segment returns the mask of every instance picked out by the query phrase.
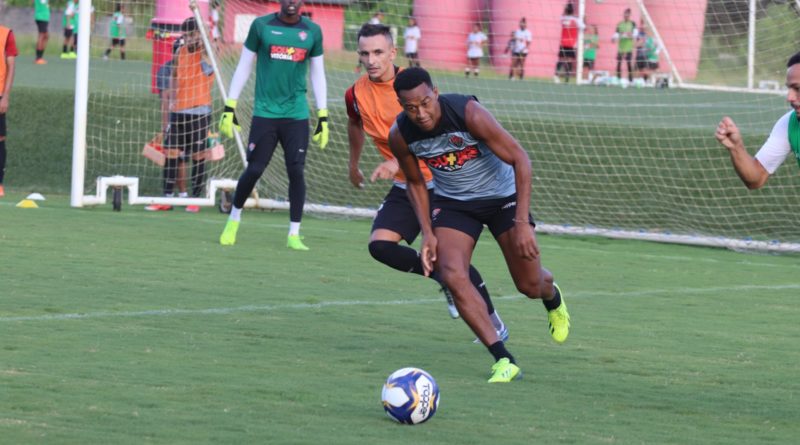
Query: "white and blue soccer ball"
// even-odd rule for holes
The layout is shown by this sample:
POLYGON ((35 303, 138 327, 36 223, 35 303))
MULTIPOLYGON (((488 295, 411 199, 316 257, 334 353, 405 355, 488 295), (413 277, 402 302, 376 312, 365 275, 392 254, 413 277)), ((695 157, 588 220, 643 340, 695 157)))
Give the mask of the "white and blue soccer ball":
POLYGON ((422 369, 410 367, 397 370, 389 376, 382 389, 382 399, 384 408, 388 416, 399 423, 408 424, 417 424, 425 422, 435 414, 440 400, 438 386, 432 376, 422 369))

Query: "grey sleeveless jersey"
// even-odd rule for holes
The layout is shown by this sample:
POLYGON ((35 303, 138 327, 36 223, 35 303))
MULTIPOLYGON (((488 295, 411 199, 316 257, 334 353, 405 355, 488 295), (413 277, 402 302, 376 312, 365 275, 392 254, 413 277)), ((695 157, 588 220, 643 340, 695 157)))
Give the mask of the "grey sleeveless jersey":
POLYGON ((434 192, 438 195, 461 201, 504 198, 516 193, 513 168, 495 155, 486 144, 473 137, 467 130, 465 120, 465 110, 467 102, 478 99, 473 96, 453 94, 444 94, 439 96, 442 115, 439 125, 430 132, 425 132, 418 127, 403 113, 397 117, 397 126, 411 152, 428 166, 434 177, 434 192))

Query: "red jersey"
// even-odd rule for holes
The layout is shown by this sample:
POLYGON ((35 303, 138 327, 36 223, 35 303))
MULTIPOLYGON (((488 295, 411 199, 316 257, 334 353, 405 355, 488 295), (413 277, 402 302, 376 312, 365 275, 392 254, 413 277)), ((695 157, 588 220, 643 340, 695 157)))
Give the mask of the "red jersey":
POLYGON ((577 45, 578 35, 581 25, 579 18, 572 16, 562 16, 561 21, 562 29, 560 46, 566 48, 575 48, 577 45))

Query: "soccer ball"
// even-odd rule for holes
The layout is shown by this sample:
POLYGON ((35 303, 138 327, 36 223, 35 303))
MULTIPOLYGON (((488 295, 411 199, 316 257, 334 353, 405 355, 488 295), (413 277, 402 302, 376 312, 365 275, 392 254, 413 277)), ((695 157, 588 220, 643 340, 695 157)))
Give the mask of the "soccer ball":
POLYGON ((398 422, 405 424, 416 424, 424 422, 431 418, 436 412, 439 402, 439 389, 433 377, 422 369, 411 367, 406 367, 393 372, 388 378, 382 389, 382 399, 384 408, 388 416, 398 422))

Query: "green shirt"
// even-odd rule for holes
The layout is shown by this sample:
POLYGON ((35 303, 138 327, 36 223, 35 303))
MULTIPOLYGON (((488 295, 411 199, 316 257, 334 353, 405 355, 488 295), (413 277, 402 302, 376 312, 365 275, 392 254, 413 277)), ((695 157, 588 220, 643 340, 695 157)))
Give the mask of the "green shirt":
POLYGON ((596 53, 598 45, 599 40, 599 36, 596 34, 585 34, 584 51, 584 60, 596 60, 596 53))
POLYGON ((110 37, 116 39, 126 39, 126 29, 124 23, 124 15, 120 12, 115 12, 112 17, 110 23, 110 37))
POLYGON ((64 13, 62 17, 62 26, 66 29, 73 29, 74 27, 77 15, 77 7, 74 1, 69 0, 65 9, 64 13), (68 13, 74 14, 70 17, 68 17, 68 13))
POLYGON ((798 162, 798 165, 800 165, 800 121, 798 121, 798 117, 796 111, 792 111, 789 118, 788 129, 788 139, 790 143, 791 148, 798 162))
POLYGON ((650 62, 658 62, 659 60, 658 50, 658 46, 654 38, 650 36, 648 36, 645 41, 644 45, 647 59, 650 62))
POLYGON ((257 54, 255 101, 253 115, 266 118, 308 119, 309 109, 306 96, 307 88, 306 80, 310 58, 323 55, 323 44, 321 27, 304 16, 297 24, 288 24, 279 20, 277 12, 255 19, 251 26, 244 46, 257 54))
POLYGON ((619 35, 618 46, 618 53, 628 53, 632 52, 634 45, 634 40, 632 34, 636 24, 632 21, 622 21, 617 26, 616 31, 619 35), (622 35, 626 33, 629 34, 629 37, 625 37, 622 35))
POLYGON ((34 17, 36 21, 42 21, 49 22, 50 18, 50 11, 49 0, 34 0, 34 8, 35 12, 34 17))

